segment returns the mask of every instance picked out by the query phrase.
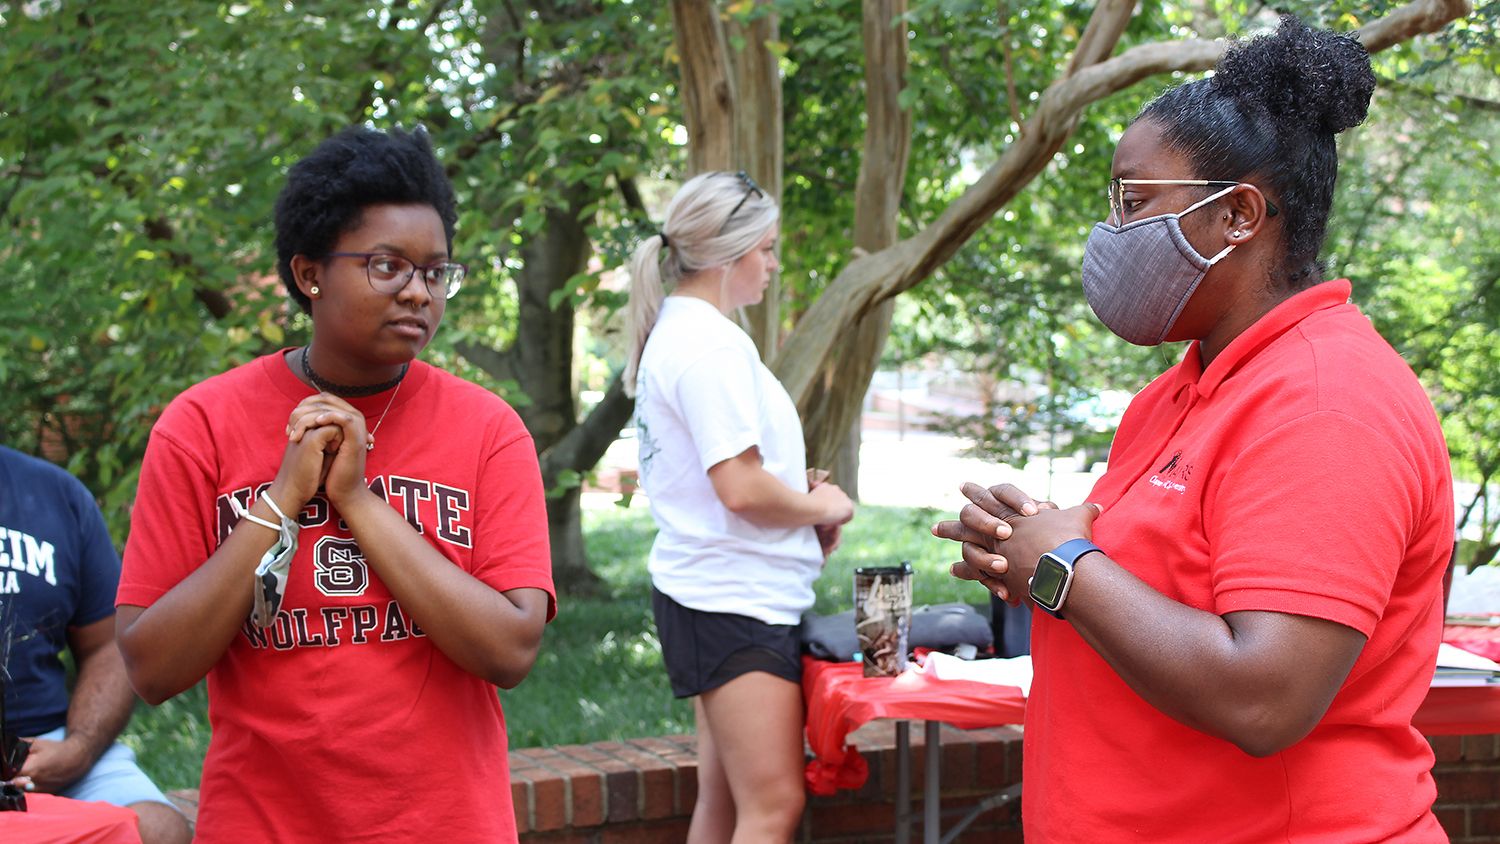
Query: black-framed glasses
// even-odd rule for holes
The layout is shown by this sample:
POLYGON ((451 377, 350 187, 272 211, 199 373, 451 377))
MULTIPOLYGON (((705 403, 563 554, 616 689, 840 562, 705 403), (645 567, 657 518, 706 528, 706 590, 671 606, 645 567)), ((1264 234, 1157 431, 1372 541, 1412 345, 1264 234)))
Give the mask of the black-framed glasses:
MULTIPOLYGON (((1237 181, 1211 180, 1138 179, 1112 178, 1109 183, 1108 196, 1112 218, 1123 225, 1125 216, 1123 190, 1125 186, 1132 185, 1232 187, 1242 183, 1237 181)), ((1276 216, 1279 212, 1275 205, 1266 198, 1267 216, 1276 216)))
POLYGON ((380 293, 394 295, 406 286, 417 271, 421 270, 424 283, 435 296, 440 290, 443 298, 450 299, 458 292, 467 273, 467 266, 461 263, 445 261, 423 266, 419 266, 403 256, 388 253, 342 252, 327 253, 326 258, 343 257, 362 258, 366 260, 367 279, 372 288, 380 293))
POLYGON ((765 195, 761 188, 756 184, 746 171, 740 170, 735 175, 746 188, 746 192, 741 199, 734 207, 726 218, 726 223, 734 216, 752 195, 763 198, 765 195))

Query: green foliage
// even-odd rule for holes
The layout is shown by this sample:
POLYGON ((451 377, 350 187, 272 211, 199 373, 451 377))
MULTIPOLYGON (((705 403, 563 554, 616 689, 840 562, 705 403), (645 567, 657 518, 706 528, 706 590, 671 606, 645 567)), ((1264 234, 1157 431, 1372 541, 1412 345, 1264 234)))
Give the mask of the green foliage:
POLYGON ((1460 499, 1459 524, 1484 540, 1465 543, 1459 555, 1467 566, 1491 561, 1500 549, 1500 509, 1493 506, 1500 477, 1500 269, 1500 232, 1493 220, 1494 196, 1500 185, 1500 160, 1494 143, 1500 128, 1500 44, 1494 37, 1498 3, 1490 2, 1435 41, 1375 57, 1380 82, 1367 124, 1341 136, 1341 178, 1326 248, 1331 274, 1353 279, 1356 297, 1384 336, 1404 355, 1428 387, 1442 422, 1458 481, 1469 483, 1460 499))
MULTIPOLYGON (((622 296, 600 284, 653 226, 620 188, 635 184, 657 210, 678 178, 684 150, 669 4, 612 0, 572 5, 480 2, 147 4, 102 0, 77 8, 56 3, 0 4, 0 270, 11 283, 11 317, 0 330, 0 440, 65 461, 101 498, 118 539, 150 422, 173 395, 201 378, 306 337, 307 322, 287 308, 272 271, 270 209, 286 167, 327 134, 352 122, 428 126, 454 179, 462 210, 456 253, 474 269, 428 356, 524 406, 517 374, 485 370, 453 350, 461 340, 504 351, 515 341, 525 250, 551 232, 561 208, 583 224, 590 261, 558 269, 533 296, 554 309, 577 309, 593 329, 579 383, 599 390, 620 355, 608 340, 622 296)), ((1496 186, 1494 104, 1500 100, 1499 0, 1489 0, 1442 34, 1377 56, 1382 85, 1369 126, 1345 136, 1345 171, 1369 177, 1343 180, 1327 253, 1403 351, 1411 349, 1440 398, 1460 468, 1477 479, 1495 446, 1478 383, 1451 374, 1480 371, 1494 317, 1488 306, 1427 313, 1439 325, 1461 319, 1475 330, 1415 332, 1401 321, 1407 290, 1384 286, 1398 275, 1420 290, 1445 290, 1483 305, 1497 247, 1488 202, 1496 186)), ((1089 224, 1100 215, 1113 145, 1140 104, 1173 79, 1151 79, 1091 107, 1050 166, 930 280, 902 298, 888 363, 938 355, 998 383, 1025 380, 1044 387, 955 423, 985 455, 1019 461, 1050 431, 1082 433, 1066 410, 1103 388, 1134 389, 1177 354, 1130 349, 1097 327, 1076 289, 1076 271, 1089 224)), ((1041 92, 1065 64, 1093 7, 1077 2, 1042 3, 918 0, 910 6, 908 92, 914 134, 899 224, 905 236, 928 224, 1015 139, 1041 92)), ((776 0, 773 6, 725 4, 731 16, 779 14, 786 128, 783 314, 794 321, 848 262, 864 124, 860 6, 852 0, 776 0)), ((1275 12, 1249 0, 1145 0, 1125 31, 1121 48, 1162 39, 1248 35, 1274 24, 1275 12)), ((1351 29, 1399 5, 1396 1, 1296 0, 1279 6, 1321 24, 1351 29)))
MULTIPOLYGON (((524 405, 513 381, 492 377, 452 351, 460 339, 504 349, 515 338, 517 245, 539 233, 564 189, 583 183, 601 197, 590 207, 600 242, 618 250, 627 215, 604 182, 636 173, 667 148, 662 55, 670 38, 664 6, 610 1, 576 9, 577 17, 496 4, 147 4, 102 0, 77 10, 53 4, 0 4, 0 217, 7 235, 0 249, 0 270, 10 281, 10 317, 0 331, 6 354, 0 361, 0 441, 63 460, 102 498, 115 537, 124 538, 128 506, 149 427, 166 402, 189 385, 253 357, 306 339, 307 322, 287 306, 274 272, 270 211, 287 166, 324 137, 353 122, 428 127, 453 177, 462 211, 456 253, 472 267, 471 279, 427 357, 524 405)), ((598 274, 569 279, 574 303, 587 300, 598 274)))

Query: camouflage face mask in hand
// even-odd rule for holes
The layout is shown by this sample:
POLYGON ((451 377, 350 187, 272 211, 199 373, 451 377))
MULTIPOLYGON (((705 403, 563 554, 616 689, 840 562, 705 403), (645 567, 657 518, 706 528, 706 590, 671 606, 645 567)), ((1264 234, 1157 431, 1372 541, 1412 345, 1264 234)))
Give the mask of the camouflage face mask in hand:
POLYGON ((232 508, 239 517, 278 532, 278 540, 262 557, 255 571, 254 604, 251 619, 256 626, 263 629, 273 625, 285 594, 291 562, 297 548, 300 526, 297 521, 287 516, 267 494, 261 494, 262 498, 279 518, 280 525, 255 516, 234 499, 230 499, 232 508))

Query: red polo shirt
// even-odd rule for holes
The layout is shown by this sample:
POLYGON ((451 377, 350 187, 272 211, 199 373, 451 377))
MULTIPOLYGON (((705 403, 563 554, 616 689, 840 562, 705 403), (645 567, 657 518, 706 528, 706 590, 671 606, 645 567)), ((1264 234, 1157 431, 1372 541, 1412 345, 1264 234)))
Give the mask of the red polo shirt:
POLYGON ((1232 744, 1174 721, 1141 699, 1066 623, 1037 612, 1032 637, 1036 674, 1025 721, 1025 831, 1028 841, 1445 841, 1433 813, 1432 753, 1410 722, 1430 683, 1442 622, 1441 580, 1454 540, 1449 456, 1431 402, 1411 370, 1348 299, 1351 285, 1343 280, 1324 283, 1288 299, 1242 333, 1204 370, 1197 345, 1135 398, 1120 423, 1105 474, 1090 496, 1105 509, 1094 525, 1094 540, 1112 559, 1170 598, 1218 614, 1248 610, 1283 612, 1331 620, 1361 631, 1369 640, 1324 717, 1307 738, 1269 758, 1252 758, 1232 744))

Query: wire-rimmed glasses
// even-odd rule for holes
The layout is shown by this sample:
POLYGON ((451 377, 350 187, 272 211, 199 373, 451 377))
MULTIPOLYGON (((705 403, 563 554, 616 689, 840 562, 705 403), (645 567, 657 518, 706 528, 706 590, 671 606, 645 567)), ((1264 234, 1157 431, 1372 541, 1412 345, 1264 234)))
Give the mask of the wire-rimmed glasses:
MULTIPOLYGON (((1111 219, 1123 225, 1125 218, 1123 191, 1125 186, 1131 185, 1232 187, 1242 183, 1235 181, 1213 180, 1146 179, 1134 179, 1114 178, 1110 180, 1107 192, 1111 213, 1111 219)), ((1266 198, 1267 216, 1275 216, 1280 212, 1270 200, 1266 198)))
POLYGON ((362 258, 366 260, 367 279, 372 288, 381 294, 394 295, 406 286, 417 271, 421 270, 424 283, 435 296, 441 290, 443 298, 450 299, 458 292, 467 273, 467 266, 461 263, 446 261, 420 266, 400 255, 376 252, 328 252, 326 257, 347 257, 362 258))

